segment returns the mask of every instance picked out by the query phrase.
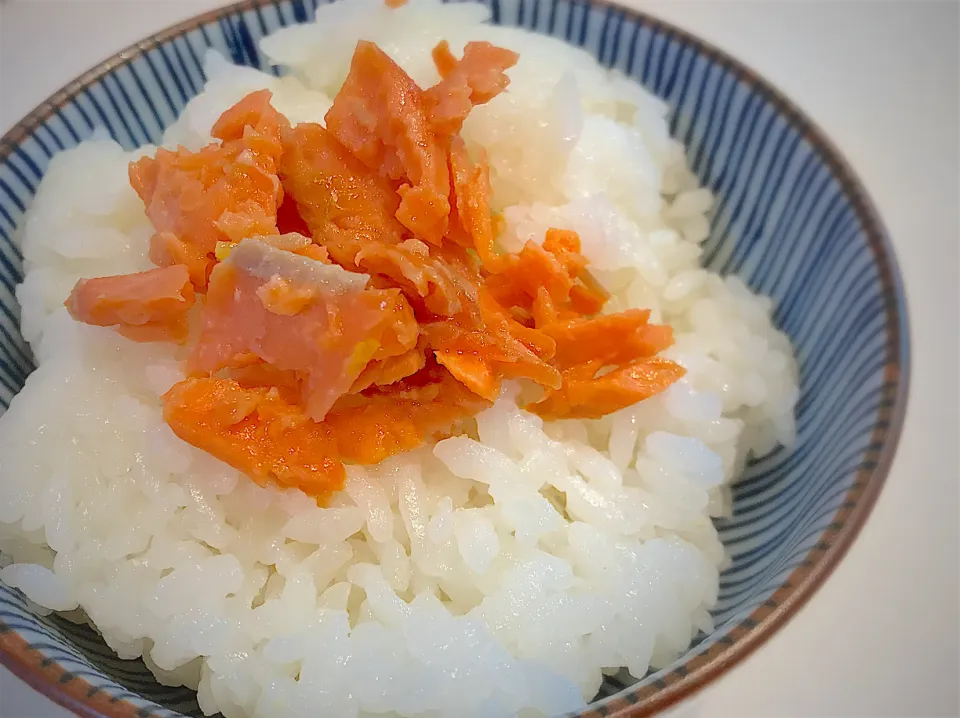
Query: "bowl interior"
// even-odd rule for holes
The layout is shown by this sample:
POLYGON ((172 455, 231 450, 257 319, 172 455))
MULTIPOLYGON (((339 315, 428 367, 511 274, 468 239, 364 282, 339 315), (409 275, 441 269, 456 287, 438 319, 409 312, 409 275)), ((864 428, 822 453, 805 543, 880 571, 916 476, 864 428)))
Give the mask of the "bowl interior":
MULTIPOLYGON (((902 293, 891 251, 861 191, 842 162, 791 105, 731 59, 682 33, 643 16, 610 6, 562 0, 490 0, 494 22, 527 27, 583 46, 606 65, 620 69, 670 103, 672 132, 685 143, 695 173, 719 197, 704 255, 709 268, 737 275, 776 302, 775 321, 796 343, 801 379, 797 447, 790 453, 778 451, 752 464, 734 491, 734 516, 718 524, 733 563, 722 576, 713 634, 701 637, 678 662, 635 683, 626 674, 609 678, 592 708, 604 715, 640 702, 649 708, 698 685, 751 648, 808 596, 848 545, 877 494, 896 440, 906 387, 906 329, 902 293)), ((212 46, 237 62, 272 71, 256 49, 257 39, 276 28, 313 17, 311 0, 264 0, 217 12, 154 37, 65 88, 3 139, 0 156, 0 401, 5 408, 32 368, 31 352, 19 334, 14 288, 21 276, 21 257, 14 241, 16 227, 53 153, 76 144, 100 125, 128 149, 157 140, 203 83, 201 57, 212 46)), ((119 661, 92 630, 55 617, 39 618, 28 612, 20 594, 0 584, 0 650, 36 657, 33 677, 47 674, 75 699, 106 714, 156 716, 201 715, 191 691, 157 685, 142 663, 119 661)))

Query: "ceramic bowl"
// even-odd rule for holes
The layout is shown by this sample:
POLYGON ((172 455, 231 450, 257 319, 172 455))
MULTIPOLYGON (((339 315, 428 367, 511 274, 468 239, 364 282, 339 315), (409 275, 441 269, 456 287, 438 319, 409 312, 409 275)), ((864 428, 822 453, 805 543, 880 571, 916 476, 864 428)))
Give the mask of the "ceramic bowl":
MULTIPOLYGON (((700 637, 678 661, 633 683, 609 679, 584 716, 647 715, 679 699, 723 673, 775 633, 816 591, 850 546, 873 506, 889 469, 904 415, 908 381, 908 328, 903 290, 892 248, 864 190, 837 150, 789 100, 742 64, 700 40, 648 16, 606 4, 560 0, 490 0, 494 23, 523 26, 584 47, 605 65, 618 68, 670 103, 672 133, 686 144, 694 172, 719 197, 704 255, 709 268, 736 275, 776 301, 775 321, 794 341, 800 365, 799 441, 793 452, 778 452, 754 463, 734 490, 733 517, 718 524, 733 563, 722 575, 713 634, 700 637)), ((14 233, 53 152, 74 145, 102 125, 126 148, 155 141, 204 83, 200 60, 209 45, 240 63, 267 68, 256 41, 273 29, 312 18, 314 0, 251 0, 197 17, 147 39, 114 56, 52 96, 2 138, 0 150, 0 398, 5 408, 32 369, 31 353, 19 334, 14 288, 23 272, 14 233)), ((0 661, 40 691, 82 716, 200 716, 195 697, 189 690, 160 686, 140 661, 119 661, 92 630, 56 618, 32 615, 19 593, 0 584, 0 661)))

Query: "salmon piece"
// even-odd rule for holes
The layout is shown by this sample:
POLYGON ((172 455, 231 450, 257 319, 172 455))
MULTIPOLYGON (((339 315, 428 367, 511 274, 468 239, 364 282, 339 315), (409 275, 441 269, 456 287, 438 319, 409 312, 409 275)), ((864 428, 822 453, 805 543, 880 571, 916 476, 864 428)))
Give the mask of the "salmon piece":
POLYGON ((515 321, 482 287, 478 296, 479 321, 471 323, 463 317, 450 320, 421 325, 421 329, 439 364, 443 366, 457 379, 479 396, 492 401, 498 396, 503 378, 526 378, 548 387, 559 388, 561 384, 560 373, 547 362, 555 349, 553 340, 538 330, 525 327, 515 321))
POLYGON ((659 357, 651 357, 634 361, 598 377, 589 375, 599 367, 600 362, 580 366, 563 373, 563 386, 558 390, 548 391, 542 399, 524 407, 546 420, 569 419, 594 419, 619 410, 660 393, 685 375, 685 369, 672 361, 659 357))
POLYGON ((557 343, 554 362, 561 370, 593 361, 600 361, 602 366, 620 365, 638 358, 650 357, 668 348, 673 342, 672 327, 648 324, 650 310, 631 309, 617 314, 554 323, 543 327, 543 332, 557 343))
POLYGON ((452 316, 419 315, 421 333, 437 362, 446 368, 451 375, 483 399, 492 400, 499 394, 502 378, 527 378, 551 387, 560 387, 560 373, 547 362, 555 348, 553 340, 540 331, 524 326, 515 320, 508 309, 500 305, 483 283, 481 263, 461 247, 448 243, 440 248, 431 248, 431 254, 447 268, 456 281, 461 310, 452 316))
POLYGON ((408 0, 384 0, 385 5, 391 9, 395 9, 403 6, 407 4, 408 0))
POLYGON ((161 267, 183 264, 188 267, 194 287, 203 290, 216 259, 215 252, 217 241, 237 242, 248 236, 277 234, 277 211, 282 195, 277 169, 281 151, 279 132, 288 122, 269 104, 270 92, 262 91, 247 96, 223 114, 213 128, 214 135, 222 139, 221 144, 211 144, 194 153, 182 148, 175 152, 160 148, 153 157, 144 157, 129 166, 130 183, 144 203, 147 215, 157 231, 150 243, 150 260, 161 267))
POLYGON ((344 397, 332 408, 325 421, 337 446, 338 455, 345 460, 362 464, 377 463, 394 454, 415 449, 428 440, 441 438, 452 434, 464 419, 491 405, 469 391, 447 372, 434 363, 412 376, 386 387, 372 389, 366 393, 344 397))
POLYGON ((163 397, 163 418, 179 438, 239 470, 263 487, 273 482, 282 487, 297 488, 321 500, 344 487, 345 471, 328 427, 310 420, 299 407, 284 400, 276 390, 264 388, 245 388, 235 381, 216 378, 193 378, 176 383, 163 397))
POLYGON ((491 191, 488 166, 484 157, 476 164, 471 162, 463 141, 459 136, 451 139, 450 162, 454 196, 455 220, 463 229, 471 247, 476 250, 485 268, 489 271, 496 271, 498 256, 495 252, 492 214, 490 208, 491 191))
POLYGON ((555 228, 550 228, 546 231, 542 248, 555 256, 569 275, 573 277, 579 276, 587 268, 588 260, 581 253, 581 246, 578 234, 574 231, 555 228))
MULTIPOLYGON (((561 311, 551 297, 549 293, 543 286, 537 289, 537 295, 528 312, 534 327, 546 327, 556 322, 562 321, 561 311)), ((518 307, 515 305, 510 308, 515 311, 526 311, 524 306, 518 307)), ((571 316, 571 312, 565 311, 563 319, 576 318, 571 316)))
MULTIPOLYGON (((543 360, 550 359, 550 367, 558 376, 528 375, 547 389, 543 399, 527 407, 547 419, 600 417, 660 392, 683 375, 682 367, 653 356, 674 342, 671 328, 649 324, 649 310, 631 310, 613 315, 591 316, 600 311, 609 296, 587 270, 588 261, 580 252, 579 237, 573 231, 549 229, 541 246, 529 240, 519 253, 500 255, 483 284, 493 302, 509 311, 507 315, 514 323, 509 333, 543 360)), ((465 368, 449 367, 457 378, 469 371, 476 373, 464 383, 492 392, 496 379, 484 376, 474 361, 465 368)), ((446 357, 438 353, 438 360, 445 363, 446 357)), ((453 361, 464 363, 459 355, 453 361)))
POLYGON ((475 301, 477 287, 480 282, 479 263, 470 257, 459 247, 446 243, 442 247, 428 246, 413 237, 397 245, 375 240, 361 240, 333 232, 324 236, 317 235, 315 239, 328 251, 332 259, 348 270, 370 274, 372 287, 401 289, 413 307, 418 319, 432 320, 438 317, 451 317, 464 310, 467 305, 475 301))
POLYGON ((590 273, 584 272, 577 280, 570 292, 570 306, 571 310, 582 316, 593 315, 602 309, 609 297, 609 293, 596 281, 590 273))
POLYGON ((578 418, 596 418, 633 404, 661 392, 684 375, 686 370, 673 362, 655 355, 673 344, 673 332, 669 326, 649 324, 649 310, 632 309, 617 314, 597 316, 589 319, 577 318, 549 323, 542 327, 542 331, 556 342, 556 352, 552 362, 561 370, 562 384, 559 390, 548 390, 540 401, 526 407, 545 419, 578 418), (599 375, 600 370, 611 367, 609 372, 599 375))
POLYGON ((242 388, 263 388, 276 390, 281 397, 290 404, 301 405, 303 398, 303 388, 306 378, 303 373, 290 370, 282 370, 264 361, 252 353, 237 355, 223 371, 224 377, 236 381, 242 388))
MULTIPOLYGON (((550 359, 554 356, 556 348, 554 340, 540 330, 526 327, 514 320, 508 311, 498 304, 484 288, 479 291, 478 303, 480 308, 483 325, 490 331, 498 333, 502 336, 513 338, 541 358, 550 359)), ((545 382, 546 386, 553 382, 545 382)))
POLYGON ((258 288, 256 293, 265 309, 275 314, 285 316, 292 316, 298 314, 304 310, 315 300, 317 293, 313 287, 301 285, 278 276, 274 276, 258 288))
POLYGON ((402 183, 397 190, 401 200, 395 216, 398 221, 418 238, 435 245, 442 243, 450 210, 449 200, 450 182, 445 148, 433 133, 421 89, 391 58, 373 43, 360 41, 355 49, 349 73, 325 118, 327 130, 364 165, 392 181, 402 183))
POLYGON ((572 231, 549 229, 542 246, 529 240, 518 253, 500 255, 491 275, 484 282, 498 302, 508 307, 519 307, 534 318, 536 326, 541 327, 550 322, 571 319, 598 313, 609 296, 586 270, 587 260, 579 252, 579 237, 572 231))
POLYGON ((314 244, 297 253, 321 263, 331 264, 333 263, 326 248, 318 245, 314 244))
POLYGON ((327 236, 333 231, 353 239, 391 243, 398 243, 407 232, 395 217, 400 205, 395 184, 379 175, 356 158, 319 124, 301 123, 295 127, 282 129, 280 135, 283 152, 278 173, 284 190, 294 201, 298 215, 313 235, 327 236))
POLYGON ((483 42, 470 42, 465 46, 463 58, 458 62, 452 54, 446 41, 442 41, 433 50, 432 57, 442 80, 424 92, 424 100, 433 130, 440 136, 453 137, 459 133, 466 118, 474 106, 487 103, 506 89, 510 81, 505 71, 515 65, 519 58, 518 53, 483 42))
POLYGON ((189 333, 187 314, 196 301, 187 266, 175 265, 132 274, 78 280, 65 304, 70 314, 77 321, 93 325, 114 327, 117 331, 131 339, 142 342, 161 341, 185 342, 189 333))
POLYGON ((160 267, 167 267, 181 265, 187 267, 192 284, 199 292, 204 290, 209 272, 212 268, 212 259, 207 252, 198 245, 181 239, 171 231, 154 233, 149 242, 148 255, 152 263, 160 267))
POLYGON ((371 242, 361 245, 353 260, 358 270, 388 278, 396 286, 400 287, 409 298, 421 299, 425 308, 436 315, 452 316, 461 311, 463 304, 461 285, 456 275, 443 261, 432 255, 428 247, 418 240, 412 239, 398 245, 391 245, 380 242, 371 242))
MULTIPOLYGON (((327 264, 331 263, 329 255, 325 248, 315 244, 310 237, 296 232, 290 232, 285 234, 271 235, 260 235, 253 238, 272 247, 327 264)), ((230 253, 239 243, 229 242, 218 242, 215 252, 216 260, 222 261, 228 258, 230 253)))
POLYGON ((414 374, 424 368, 426 361, 425 347, 419 345, 402 354, 384 359, 371 361, 364 369, 355 381, 351 388, 350 393, 358 393, 374 386, 387 386, 414 374))
POLYGON ((554 255, 532 241, 528 241, 519 253, 504 255, 496 273, 487 279, 486 285, 500 302, 507 306, 530 307, 542 288, 555 306, 563 307, 568 303, 569 295, 574 283, 573 279, 554 255))
POLYGON ((415 346, 419 332, 411 308, 398 290, 363 290, 367 278, 349 273, 339 267, 318 263, 271 247, 257 240, 245 240, 214 270, 201 316, 202 331, 188 363, 191 374, 209 375, 229 365, 239 355, 252 354, 279 370, 298 372, 304 376, 304 398, 307 415, 319 422, 340 395, 347 393, 369 361, 402 354, 415 346), (295 314, 277 313, 264 303, 260 291, 277 277, 314 292, 310 302, 295 314))
POLYGON ((454 70, 459 62, 452 52, 447 41, 441 40, 434 48, 431 53, 432 58, 439 75, 443 79, 447 78, 454 70))
POLYGON ((543 248, 554 255, 574 280, 574 285, 570 291, 570 302, 572 310, 583 316, 598 313, 609 298, 609 294, 586 269, 588 261, 580 252, 580 239, 575 231, 551 228, 546 231, 543 248))
POLYGON ((309 236, 294 232, 280 234, 258 236, 256 239, 276 249, 289 252, 296 254, 303 254, 307 249, 313 245, 313 241, 309 236))
POLYGON ((475 395, 492 402, 498 397, 502 386, 502 375, 493 368, 493 362, 502 358, 506 362, 507 356, 494 354, 490 347, 464 348, 464 343, 454 349, 438 350, 434 354, 437 361, 451 372, 454 377, 475 395))
POLYGON ((280 131, 289 126, 288 120, 271 105, 272 93, 267 89, 251 92, 224 112, 211 129, 212 136, 225 142, 247 140, 258 154, 268 155, 277 160, 280 150, 280 131))

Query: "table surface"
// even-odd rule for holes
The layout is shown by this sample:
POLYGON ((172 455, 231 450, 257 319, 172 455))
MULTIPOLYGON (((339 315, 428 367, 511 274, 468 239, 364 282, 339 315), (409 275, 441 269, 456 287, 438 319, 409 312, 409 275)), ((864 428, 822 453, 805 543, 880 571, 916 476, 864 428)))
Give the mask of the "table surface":
MULTIPOLYGON (((672 712, 685 718, 747 717, 960 716, 958 638, 958 557, 960 360, 957 280, 960 269, 960 6, 952 2, 737 2, 730 0, 627 0, 631 4, 677 24, 731 52, 784 90, 835 140, 864 181, 893 237, 905 277, 912 322, 913 372, 908 419, 894 468, 872 517, 842 565, 800 614, 749 659, 672 712)), ((0 132, 65 83, 112 53, 165 26, 220 4, 218 0, 0 0, 0 132)), ((68 714, 0 668, 0 715, 4 718, 60 718, 68 714)))

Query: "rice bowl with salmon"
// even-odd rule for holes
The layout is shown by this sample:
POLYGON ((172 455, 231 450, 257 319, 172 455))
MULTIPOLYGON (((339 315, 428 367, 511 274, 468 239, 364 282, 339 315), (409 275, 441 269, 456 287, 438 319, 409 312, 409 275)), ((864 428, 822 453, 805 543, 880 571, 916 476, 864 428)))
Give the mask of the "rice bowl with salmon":
POLYGON ((231 64, 211 50, 205 58, 206 85, 157 145, 126 151, 101 133, 53 158, 20 233, 26 276, 17 290, 23 332, 38 365, 0 422, 0 580, 23 591, 35 611, 90 623, 121 658, 142 660, 162 684, 195 688, 203 713, 227 716, 552 716, 584 709, 607 675, 625 671, 636 679, 675 660, 701 632, 708 632, 726 557, 712 520, 730 512, 729 488, 750 459, 795 442, 796 364, 789 339, 773 325, 771 301, 699 265, 713 198, 688 169, 682 145, 670 137, 666 106, 644 89, 562 41, 487 23, 485 6, 420 0, 389 8, 380 0, 344 0, 318 8, 316 22, 280 30, 260 43, 281 76, 231 64))

